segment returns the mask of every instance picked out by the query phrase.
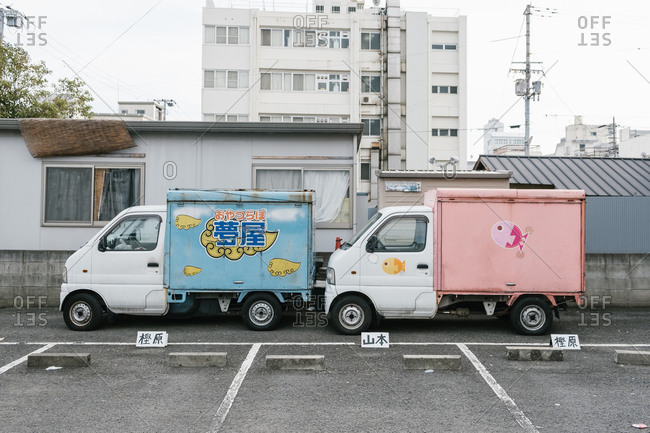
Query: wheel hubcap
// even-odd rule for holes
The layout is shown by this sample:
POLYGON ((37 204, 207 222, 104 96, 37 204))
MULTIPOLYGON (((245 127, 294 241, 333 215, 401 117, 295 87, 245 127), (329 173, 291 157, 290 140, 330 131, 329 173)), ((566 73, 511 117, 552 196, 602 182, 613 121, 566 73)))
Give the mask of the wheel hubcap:
POLYGON ((265 302, 258 302, 251 307, 249 311, 249 316, 252 322, 258 325, 264 325, 268 323, 272 320, 274 315, 272 306, 265 302))
POLYGON ((345 327, 349 329, 353 329, 359 326, 363 321, 364 316, 363 311, 359 306, 355 305, 345 305, 341 310, 339 315, 341 324, 345 327))
POLYGON ((527 329, 532 331, 540 329, 544 325, 545 321, 545 313, 540 307, 536 306, 528 306, 522 310, 521 315, 521 322, 527 329))
POLYGON ((74 305, 71 309, 70 314, 72 321, 79 325, 86 324, 90 319, 92 315, 91 309, 87 304, 83 303, 79 303, 74 305))

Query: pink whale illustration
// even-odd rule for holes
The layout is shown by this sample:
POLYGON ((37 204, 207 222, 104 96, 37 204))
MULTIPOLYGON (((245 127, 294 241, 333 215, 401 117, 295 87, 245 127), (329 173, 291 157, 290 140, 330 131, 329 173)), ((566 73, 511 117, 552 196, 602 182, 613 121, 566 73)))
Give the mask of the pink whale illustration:
POLYGON ((504 248, 514 248, 518 247, 521 252, 528 237, 529 233, 523 234, 521 229, 514 223, 507 221, 499 221, 492 227, 491 234, 493 239, 496 244, 504 248))

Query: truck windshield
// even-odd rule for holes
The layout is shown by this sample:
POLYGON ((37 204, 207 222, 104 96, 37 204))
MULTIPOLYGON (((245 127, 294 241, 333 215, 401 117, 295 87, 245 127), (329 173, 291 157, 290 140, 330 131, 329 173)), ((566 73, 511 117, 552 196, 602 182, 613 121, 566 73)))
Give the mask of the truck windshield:
POLYGON ((347 249, 351 246, 355 244, 361 236, 362 237, 365 234, 371 226, 373 226, 378 219, 381 218, 381 214, 382 213, 378 212, 373 215, 363 227, 349 240, 343 243, 341 246, 342 249, 347 249))

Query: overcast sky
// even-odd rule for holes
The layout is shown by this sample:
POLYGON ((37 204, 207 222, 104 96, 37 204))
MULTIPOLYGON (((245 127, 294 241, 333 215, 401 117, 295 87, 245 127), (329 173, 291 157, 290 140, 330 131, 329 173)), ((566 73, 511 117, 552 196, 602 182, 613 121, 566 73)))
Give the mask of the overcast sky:
MULTIPOLYGON (((9 5, 29 16, 41 17, 41 28, 20 31, 5 27, 5 40, 15 43, 21 43, 34 60, 45 60, 55 77, 80 75, 87 83, 93 92, 95 112, 109 112, 117 109, 117 100, 173 99, 179 104, 168 113, 168 120, 201 120, 200 102, 201 86, 201 11, 205 1, 138 0, 102 2, 96 1, 0 0, 0 5, 9 5)), ((648 107, 650 89, 650 2, 638 0, 606 0, 572 1, 540 0, 532 4, 539 9, 550 8, 558 13, 535 13, 531 18, 532 60, 540 62, 546 76, 536 75, 544 84, 540 100, 531 102, 531 133, 534 145, 540 145, 545 154, 553 152, 567 125, 573 123, 574 115, 582 115, 585 124, 610 124, 614 115, 618 125, 650 130, 648 107)), ((514 82, 520 75, 509 72, 512 61, 525 61, 524 0, 440 0, 434 1, 402 0, 402 9, 426 10, 435 15, 466 15, 468 19, 468 47, 458 47, 468 51, 468 154, 475 158, 483 150, 482 129, 490 118, 501 118, 506 127, 524 124, 524 102, 514 95, 514 82)), ((267 6, 273 5, 273 0, 266 0, 267 6)))

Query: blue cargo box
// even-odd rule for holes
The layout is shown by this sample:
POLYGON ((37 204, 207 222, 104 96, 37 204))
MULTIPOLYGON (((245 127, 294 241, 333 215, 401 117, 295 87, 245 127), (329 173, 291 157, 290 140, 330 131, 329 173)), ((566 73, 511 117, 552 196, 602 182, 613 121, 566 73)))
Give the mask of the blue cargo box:
POLYGON ((279 295, 283 293, 304 293, 312 288, 313 276, 313 237, 312 214, 313 191, 275 191, 253 190, 231 191, 197 190, 170 190, 167 194, 167 222, 165 242, 164 286, 168 291, 168 299, 172 302, 182 302, 188 292, 240 292, 240 299, 249 291, 271 291, 279 295))

